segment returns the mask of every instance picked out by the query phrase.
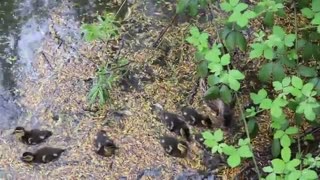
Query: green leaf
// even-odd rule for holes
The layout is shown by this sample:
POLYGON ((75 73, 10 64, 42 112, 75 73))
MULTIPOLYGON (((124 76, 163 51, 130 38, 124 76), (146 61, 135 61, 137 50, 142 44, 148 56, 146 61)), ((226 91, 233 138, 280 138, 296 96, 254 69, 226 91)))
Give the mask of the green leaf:
POLYGON ((273 138, 271 151, 274 158, 278 157, 280 153, 281 148, 279 139, 274 139, 273 138))
POLYGON ((267 91, 264 89, 260 89, 262 90, 259 90, 258 94, 252 93, 250 93, 250 96, 254 103, 255 104, 260 104, 262 100, 266 98, 267 96, 267 91))
POLYGON ((316 115, 313 110, 312 106, 308 105, 310 106, 305 107, 304 110, 304 114, 307 120, 311 121, 315 120, 316 116, 316 115))
POLYGON ((221 82, 220 81, 220 80, 218 76, 211 74, 213 75, 209 75, 207 80, 210 87, 215 85, 221 82))
POLYGON ((312 8, 313 12, 319 12, 320 10, 320 1, 316 0, 312 0, 312 8))
POLYGON ((296 76, 292 76, 292 81, 291 82, 293 86, 299 89, 302 89, 303 85, 303 82, 301 78, 300 80, 300 78, 296 76))
POLYGON ((249 57, 251 59, 257 58, 262 56, 262 55, 264 51, 264 44, 256 43, 255 43, 250 46, 254 49, 252 50, 251 51, 249 57))
POLYGON ((223 101, 228 104, 230 104, 232 100, 232 96, 231 92, 232 94, 231 90, 227 87, 228 86, 222 85, 220 89, 220 96, 223 101))
POLYGON ((273 49, 268 47, 269 48, 265 48, 264 51, 264 57, 267 59, 272 60, 274 56, 273 49))
POLYGON ((241 146, 238 150, 238 155, 239 153, 240 157, 248 158, 253 156, 253 154, 250 149, 248 145, 244 145, 246 146, 241 146))
POLYGON ((219 56, 221 55, 221 51, 217 48, 213 48, 207 52, 205 56, 205 59, 209 61, 210 62, 216 62, 216 63, 220 62, 220 60, 219 56))
POLYGON ((319 25, 320 23, 320 15, 319 11, 316 15, 315 13, 315 16, 313 20, 312 19, 311 24, 319 25))
POLYGON ((307 169, 303 169, 302 172, 302 177, 306 178, 307 179, 318 179, 319 178, 317 172, 313 171, 315 170, 307 169))
POLYGON ((280 142, 281 146, 284 147, 289 147, 291 145, 291 141, 288 135, 285 134, 281 137, 280 142))
POLYGON ((301 171, 295 170, 293 172, 292 170, 288 176, 287 176, 289 180, 295 180, 299 179, 301 175, 301 171))
POLYGON ((198 77, 199 76, 203 78, 207 77, 208 73, 208 63, 207 61, 203 61, 198 65, 197 70, 198 77))
POLYGON ((188 5, 189 0, 179 0, 176 7, 176 13, 179 14, 183 13, 187 7, 188 5))
POLYGON ((227 12, 229 12, 233 10, 233 6, 230 4, 226 2, 222 2, 220 5, 221 9, 227 12))
POLYGON ((245 78, 245 76, 238 70, 230 70, 229 73, 229 75, 233 77, 234 79, 241 80, 245 78))
POLYGON ((277 130, 274 135, 274 139, 279 139, 286 133, 282 130, 277 130))
POLYGON ((206 99, 214 99, 218 97, 219 97, 219 88, 217 86, 213 86, 211 87, 205 92, 204 97, 206 99))
POLYGON ((284 29, 279 26, 274 26, 273 29, 273 34, 277 35, 279 38, 283 39, 284 38, 286 34, 284 30, 282 30, 284 29))
POLYGON ((237 31, 231 31, 227 36, 226 34, 225 43, 226 41, 226 46, 229 51, 233 51, 237 46, 238 48, 239 46, 240 50, 245 51, 247 46, 247 42, 244 36, 241 32, 237 31))
POLYGON ((239 3, 239 0, 229 0, 230 5, 234 7, 239 3))
POLYGON ((236 5, 237 6, 233 8, 233 11, 239 11, 240 12, 248 8, 248 5, 244 3, 240 3, 236 5))
POLYGON ((237 149, 236 148, 232 146, 227 145, 222 148, 224 153, 224 154, 229 155, 237 154, 237 149))
POLYGON ((262 100, 262 101, 259 107, 262 109, 270 109, 272 106, 272 100, 270 99, 266 99, 262 100))
POLYGON ((317 72, 315 68, 313 67, 308 67, 303 65, 299 65, 298 68, 298 72, 301 76, 308 77, 313 77, 317 76, 317 72))
POLYGON ((291 149, 288 147, 284 147, 281 151, 281 156, 284 162, 289 162, 291 158, 291 149))
POLYGON ((299 164, 300 166, 301 161, 298 159, 294 159, 290 161, 289 161, 286 166, 286 168, 290 171, 296 170, 295 169, 299 164))
POLYGON ((273 12, 267 12, 264 17, 264 21, 263 21, 265 25, 269 26, 267 27, 272 27, 274 23, 274 16, 273 12))
POLYGON ((223 132, 220 128, 219 130, 215 131, 213 137, 214 135, 214 139, 218 142, 223 140, 223 132))
POLYGON ((313 18, 314 14, 314 13, 311 9, 307 8, 302 8, 304 9, 301 9, 302 14, 309 19, 313 18))
POLYGON ((285 77, 282 81, 282 86, 285 87, 289 86, 291 82, 291 78, 289 77, 285 77))
POLYGON ((285 162, 283 160, 279 159, 274 159, 271 161, 274 172, 278 174, 282 174, 284 172, 285 166, 285 162))
POLYGON ((203 138, 206 139, 211 140, 215 140, 215 138, 213 134, 209 131, 206 131, 202 133, 203 138))
POLYGON ((270 173, 266 178, 266 180, 276 180, 277 178, 276 174, 274 173, 270 173))
POLYGON ((243 16, 247 18, 247 19, 251 19, 256 17, 256 13, 254 11, 248 10, 244 12, 243 16))
POLYGON ((218 146, 218 143, 216 141, 209 139, 211 140, 205 140, 204 143, 207 147, 211 147, 212 148, 218 146))
POLYGON ((285 133, 289 135, 297 134, 299 131, 300 130, 296 127, 289 127, 289 128, 285 130, 285 133))
POLYGON ((304 85, 302 89, 302 93, 306 96, 310 96, 311 93, 313 88, 314 88, 314 85, 312 83, 308 83, 304 85))
POLYGON ((235 91, 238 91, 240 88, 240 83, 235 78, 230 75, 228 77, 229 87, 235 91))
POLYGON ((259 126, 257 122, 255 121, 257 120, 251 119, 248 121, 248 128, 251 139, 252 138, 256 137, 257 133, 258 135, 259 130, 259 126))
POLYGON ((275 81, 271 84, 273 84, 274 90, 279 91, 283 89, 282 83, 279 82, 279 81, 275 81))
POLYGON ((274 80, 281 81, 285 76, 284 70, 283 66, 279 63, 274 63, 273 66, 273 72, 272 70, 274 80))
POLYGON ((264 63, 259 71, 258 75, 259 79, 263 82, 267 82, 270 78, 271 79, 273 67, 273 63, 266 63, 265 65, 264 63))
POLYGON ((208 67, 210 70, 210 72, 216 72, 220 73, 223 69, 222 65, 217 63, 212 62, 212 63, 209 64, 208 67))
POLYGON ((290 35, 286 35, 284 41, 284 42, 287 47, 291 47, 294 46, 294 42, 296 38, 297 37, 293 34, 288 34, 290 35))
POLYGON ((263 171, 267 173, 269 173, 273 172, 273 168, 270 166, 265 166, 267 167, 263 167, 263 171))
POLYGON ((221 58, 221 62, 220 60, 221 64, 221 65, 225 66, 229 64, 230 64, 230 55, 228 54, 224 54, 221 58))
POLYGON ((232 168, 236 167, 236 166, 240 165, 241 161, 241 159, 239 155, 238 154, 234 154, 230 156, 229 157, 227 160, 228 165, 232 168))

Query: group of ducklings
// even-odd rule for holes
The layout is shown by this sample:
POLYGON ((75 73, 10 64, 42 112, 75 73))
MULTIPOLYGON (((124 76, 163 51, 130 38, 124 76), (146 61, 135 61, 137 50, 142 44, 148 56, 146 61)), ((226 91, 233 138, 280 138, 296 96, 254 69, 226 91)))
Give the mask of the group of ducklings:
MULTIPOLYGON (((38 149, 35 153, 29 152, 23 152, 21 159, 22 161, 28 163, 47 163, 58 159, 65 150, 65 149, 50 147, 45 147, 38 149)), ((21 142, 28 145, 36 145, 45 142, 49 137, 53 135, 52 131, 45 130, 33 129, 29 131, 22 127, 16 127, 13 133, 17 138, 21 142)), ((96 153, 102 156, 108 157, 112 156, 117 148, 113 141, 109 138, 104 130, 100 130, 97 134, 94 143, 96 153)))
MULTIPOLYGON (((194 126, 209 128, 213 126, 211 119, 207 116, 202 115, 198 111, 193 108, 185 106, 181 110, 183 116, 166 111, 162 111, 159 113, 160 117, 159 117, 161 121, 165 124, 169 131, 173 132, 178 135, 181 136, 189 142, 191 139, 191 135, 190 130, 187 123, 194 126)), ((172 156, 182 158, 186 157, 188 150, 188 146, 186 141, 180 140, 172 136, 165 135, 160 138, 160 143, 166 153, 172 156)), ((195 139, 199 142, 203 141, 202 136, 196 136, 195 139)))

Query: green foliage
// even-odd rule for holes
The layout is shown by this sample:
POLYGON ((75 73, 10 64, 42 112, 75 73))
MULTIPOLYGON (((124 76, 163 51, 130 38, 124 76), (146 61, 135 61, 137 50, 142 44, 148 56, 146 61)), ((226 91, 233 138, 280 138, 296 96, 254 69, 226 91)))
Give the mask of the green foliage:
POLYGON ((101 67, 96 74, 96 76, 97 76, 91 89, 89 92, 88 96, 89 100, 89 103, 92 104, 98 99, 99 105, 103 106, 110 97, 109 91, 112 87, 115 77, 114 78, 113 74, 108 71, 107 67, 101 67))
POLYGON ((222 10, 226 11, 227 12, 232 12, 228 19, 228 22, 234 22, 241 27, 244 27, 248 25, 249 24, 249 20, 256 17, 256 13, 254 11, 248 10, 247 11, 248 5, 245 3, 239 3, 239 0, 229 0, 229 2, 226 1, 221 3, 220 5, 222 10))
POLYGON ((219 129, 212 134, 211 132, 207 131, 203 132, 202 135, 205 140, 204 143, 206 146, 211 148, 212 153, 216 153, 217 152, 221 154, 224 154, 228 156, 227 162, 230 167, 235 167, 239 166, 241 162, 241 158, 249 158, 253 156, 252 152, 249 146, 250 144, 250 140, 248 139, 239 139, 238 146, 239 147, 231 146, 233 145, 228 145, 224 143, 220 143, 223 139, 223 132, 219 129))
POLYGON ((221 32, 222 39, 225 45, 228 50, 228 51, 232 51, 236 48, 238 47, 240 50, 245 51, 246 51, 247 47, 247 42, 244 36, 240 30, 232 29, 232 27, 226 26, 225 27, 221 32))
POLYGON ((315 25, 317 28, 317 32, 320 33, 320 1, 318 0, 312 0, 312 4, 311 8, 306 8, 308 7, 301 9, 302 14, 309 19, 311 19, 311 24, 315 25))
POLYGON ((183 14, 186 10, 188 14, 192 16, 196 16, 198 13, 198 7, 200 6, 201 8, 206 6, 207 4, 207 0, 178 0, 178 2, 176 8, 176 13, 179 14, 183 14))
POLYGON ((81 27, 82 31, 84 34, 84 38, 86 41, 103 40, 109 40, 110 38, 118 35, 119 28, 118 27, 116 24, 115 15, 111 13, 105 13, 103 17, 99 16, 97 17, 98 21, 98 22, 91 24, 83 24, 81 27))

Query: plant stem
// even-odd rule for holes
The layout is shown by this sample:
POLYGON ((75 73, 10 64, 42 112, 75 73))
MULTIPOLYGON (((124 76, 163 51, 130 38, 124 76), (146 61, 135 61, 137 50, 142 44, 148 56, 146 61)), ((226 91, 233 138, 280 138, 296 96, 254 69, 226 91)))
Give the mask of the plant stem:
MULTIPOLYGON (((241 114, 241 118, 244 124, 245 129, 248 140, 249 138, 250 144, 248 145, 253 155, 252 157, 253 161, 259 180, 261 179, 261 175, 259 169, 255 156, 253 152, 253 149, 251 143, 250 134, 247 125, 247 123, 244 117, 243 109, 238 97, 237 92, 235 92, 236 99, 237 103, 239 106, 241 114)), ((220 37, 218 29, 213 22, 212 20, 211 22, 216 32, 218 40, 221 42, 219 43, 223 43, 221 38, 220 37)), ((209 2, 209 6, 213 6, 210 0, 209 2)), ((223 47, 222 50, 224 54, 226 53, 223 47)), ((229 65, 228 67, 228 71, 230 71, 229 65)))
POLYGON ((127 1, 128 0, 124 0, 120 7, 116 13, 115 18, 119 13, 121 9, 122 9, 124 5, 127 1))
MULTIPOLYGON (((295 45, 295 49, 297 53, 298 51, 298 40, 297 42, 298 36, 298 30, 297 17, 297 13, 296 2, 297 1, 293 0, 294 6, 294 17, 295 33, 296 38, 295 45)), ((299 158, 301 161, 301 145, 300 138, 298 135, 298 148, 299 158)), ((302 169, 302 163, 300 163, 300 172, 302 169)), ((297 58, 297 62, 298 64, 298 60, 297 58)))

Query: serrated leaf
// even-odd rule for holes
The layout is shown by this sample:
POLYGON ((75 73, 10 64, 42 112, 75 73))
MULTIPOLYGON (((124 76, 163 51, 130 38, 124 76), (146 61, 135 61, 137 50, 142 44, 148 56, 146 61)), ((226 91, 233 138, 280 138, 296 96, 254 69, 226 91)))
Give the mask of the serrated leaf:
POLYGON ((214 136, 213 135, 210 131, 206 131, 202 133, 203 138, 209 140, 215 140, 214 136))
POLYGON ((273 49, 269 47, 268 47, 264 49, 264 53, 263 53, 265 58, 271 60, 273 59, 274 55, 273 49))
POLYGON ((306 96, 310 96, 311 92, 314 87, 315 86, 311 83, 309 83, 305 84, 302 88, 302 93, 306 96))
POLYGON ((230 5, 234 7, 239 3, 239 0, 229 0, 230 5))
POLYGON ((285 132, 281 130, 277 130, 274 135, 274 139, 280 139, 285 133, 285 132))
POLYGON ((222 2, 220 5, 221 9, 227 12, 229 12, 233 10, 233 6, 230 4, 226 2, 222 2))
POLYGON ((317 172, 313 171, 315 170, 307 169, 303 169, 302 172, 301 176, 306 178, 309 179, 318 179, 319 178, 317 172))
POLYGON ((272 27, 274 23, 274 16, 273 12, 267 12, 264 17, 264 21, 263 19, 264 24, 268 26, 268 27, 272 27))
POLYGON ((308 77, 313 77, 317 76, 317 72, 315 68, 313 67, 308 67, 303 65, 299 65, 298 68, 298 72, 301 76, 308 77))
POLYGON ((235 147, 227 145, 222 148, 224 153, 227 155, 237 154, 237 149, 236 151, 235 147))
POLYGON ((207 77, 208 73, 208 63, 207 61, 203 61, 198 65, 197 70, 197 74, 198 76, 203 78, 207 77))
POLYGON ((271 161, 274 172, 278 174, 282 174, 284 172, 285 168, 285 162, 283 160, 279 159, 274 159, 271 161))
POLYGON ((289 77, 285 77, 282 81, 282 86, 285 87, 289 86, 289 85, 291 82, 291 78, 289 77))
POLYGON ((291 171, 289 175, 287 176, 289 180, 295 180, 299 179, 301 175, 301 171, 293 170, 295 171, 291 171))
POLYGON ((236 166, 240 165, 241 159, 239 155, 238 154, 234 154, 230 156, 229 157, 227 160, 228 165, 232 168, 236 167, 236 166))
POLYGON ((320 10, 320 1, 316 0, 312 0, 312 10, 315 12, 319 12, 320 10))
POLYGON ((286 166, 286 168, 290 171, 296 170, 295 169, 299 164, 300 166, 301 161, 298 159, 294 159, 290 161, 289 161, 286 166))
POLYGON ((219 97, 219 88, 217 86, 213 86, 211 87, 205 92, 204 97, 206 99, 215 99, 219 97))
POLYGON ((232 94, 231 90, 227 87, 228 86, 222 85, 220 89, 220 96, 223 101, 224 102, 228 104, 230 104, 232 100, 232 96, 231 92, 232 94))
POLYGON ((283 89, 283 87, 282 83, 281 83, 278 81, 274 81, 272 84, 274 88, 274 90, 279 91, 283 89))
POLYGON ((228 78, 228 80, 229 86, 232 90, 237 91, 240 89, 240 83, 237 81, 239 80, 237 80, 233 77, 229 75, 228 78))
POLYGON ((225 38, 226 46, 229 51, 233 51, 237 46, 238 48, 239 46, 240 50, 245 51, 247 46, 247 42, 244 36, 241 32, 237 31, 231 31, 225 38))
POLYGON ((271 174, 267 175, 266 180, 275 180, 277 177, 275 173, 269 173, 271 174))
POLYGON ((253 154, 250 149, 248 145, 244 145, 246 146, 241 146, 238 150, 238 155, 239 153, 240 157, 248 158, 253 156, 253 154))
POLYGON ((290 135, 297 134, 299 131, 300 130, 296 127, 290 127, 286 129, 285 132, 286 134, 290 135))
POLYGON ((230 64, 230 55, 228 54, 224 54, 221 58, 221 62, 220 60, 221 65, 225 66, 229 64, 230 64))
POLYGON ((179 14, 183 13, 186 8, 188 5, 188 0, 179 0, 176 7, 176 13, 179 14))
POLYGON ((252 59, 256 58, 261 57, 264 51, 264 44, 256 43, 255 43, 250 46, 254 49, 252 50, 251 51, 249 56, 251 60, 252 59))
POLYGON ((282 81, 282 80, 285 76, 285 74, 283 66, 279 63, 274 63, 273 66, 273 72, 272 70, 274 80, 281 81, 282 81))
POLYGON ((223 133, 221 129, 220 129, 216 131, 215 131, 213 135, 215 140, 218 142, 223 140, 223 133))
POLYGON ((262 100, 262 101, 259 107, 262 109, 270 109, 272 106, 272 100, 270 99, 266 99, 262 100))
POLYGON ((213 75, 209 75, 207 80, 210 87, 215 85, 221 82, 220 81, 220 80, 218 76, 211 74, 213 75))
POLYGON ((271 108, 271 115, 274 117, 278 118, 282 115, 282 111, 281 107, 273 105, 271 108))
POLYGON ((239 17, 241 18, 238 18, 236 22, 240 27, 244 27, 248 25, 249 22, 247 18, 243 16, 234 15, 239 17))
POLYGON ((254 11, 248 10, 244 12, 243 16, 247 18, 247 19, 251 19, 256 17, 256 13, 254 11))
POLYGON ((209 140, 210 139, 206 140, 205 139, 204 143, 207 147, 211 147, 212 148, 217 146, 219 144, 217 142, 211 139, 209 140))
POLYGON ((273 29, 273 34, 278 36, 279 38, 283 39, 285 36, 285 32, 282 27, 278 26, 274 26, 273 29))
POLYGON ((233 11, 239 11, 240 12, 248 8, 248 5, 244 3, 240 3, 236 5, 237 6, 233 8, 233 11))
POLYGON ((296 76, 292 76, 292 81, 291 82, 292 84, 295 88, 302 89, 303 85, 303 83, 302 79, 296 76))
POLYGON ((304 9, 301 9, 302 14, 306 17, 310 19, 313 18, 314 14, 314 13, 311 9, 307 8, 302 8, 304 9))
POLYGON ((293 34, 288 34, 290 35, 286 35, 284 41, 285 45, 288 47, 290 47, 294 46, 294 41, 296 38, 297 37, 293 34))
POLYGON ((291 158, 291 149, 288 147, 284 147, 281 151, 281 157, 284 162, 289 162, 291 158))
POLYGON ((229 73, 229 75, 233 77, 234 79, 241 80, 245 78, 245 76, 238 70, 230 70, 229 73))
POLYGON ((258 75, 259 79, 263 82, 267 82, 270 78, 271 80, 273 65, 273 63, 266 63, 265 65, 264 63, 259 71, 258 75))

